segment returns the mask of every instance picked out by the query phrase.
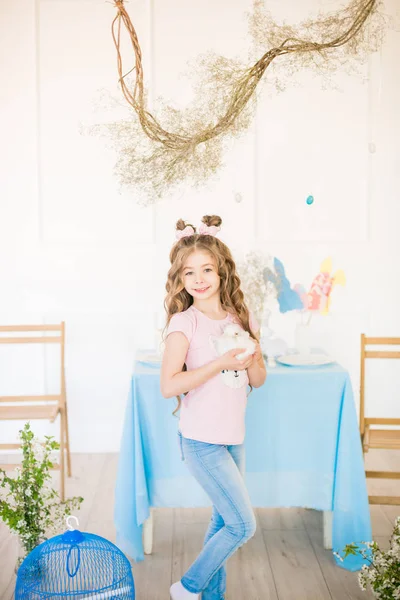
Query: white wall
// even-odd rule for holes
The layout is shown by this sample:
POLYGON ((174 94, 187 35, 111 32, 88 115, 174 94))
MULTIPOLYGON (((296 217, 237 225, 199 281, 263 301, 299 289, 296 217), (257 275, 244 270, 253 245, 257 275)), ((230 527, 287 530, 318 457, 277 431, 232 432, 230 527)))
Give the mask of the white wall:
MULTIPOLYGON (((334 291, 331 316, 314 320, 314 331, 351 374, 357 400, 358 386, 359 336, 362 331, 372 335, 400 335, 398 261, 400 243, 398 238, 400 177, 398 143, 400 136, 400 75, 397 63, 400 47, 400 33, 390 30, 381 52, 371 57, 362 74, 370 77, 364 84, 361 76, 335 75, 338 90, 322 91, 320 80, 305 72, 298 75, 296 84, 277 96, 266 85, 260 95, 257 116, 248 134, 229 147, 224 171, 202 188, 194 191, 190 186, 152 207, 142 208, 133 193, 120 192, 112 171, 116 158, 101 139, 80 135, 80 126, 118 118, 125 113, 124 107, 94 111, 104 88, 118 98, 115 51, 109 30, 116 8, 102 0, 4 0, 0 1, 0 323, 67 321, 67 383, 72 451, 117 451, 136 348, 153 346, 155 313, 161 313, 169 250, 174 238, 174 222, 180 217, 196 222, 206 213, 221 214, 224 224, 221 238, 229 244, 237 258, 252 249, 262 249, 284 261, 290 280, 309 285, 325 256, 333 257, 334 269, 343 268, 349 284, 334 291), (312 208, 304 203, 310 193, 316 198, 312 208)), ((244 14, 251 1, 132 0, 127 6, 139 36, 144 56, 145 77, 153 103, 159 95, 180 108, 191 100, 188 61, 195 62, 198 55, 212 48, 223 55, 245 57, 251 43, 244 14)), ((1 347, 0 393, 50 392, 56 384, 56 372, 50 351, 11 356, 1 347)), ((393 363, 376 367, 369 379, 372 409, 395 417, 399 394, 393 363), (387 403, 383 406, 384 386, 387 390, 387 403)), ((279 19, 300 20, 321 8, 331 10, 342 3, 325 0, 282 0, 268 4, 279 19)), ((292 343, 296 314, 275 315, 271 325, 292 343)), ((12 441, 20 423, 0 423, 0 440, 12 441)), ((37 433, 56 433, 50 425, 36 423, 37 433)), ((387 13, 394 14, 396 0, 385 0, 387 13)))

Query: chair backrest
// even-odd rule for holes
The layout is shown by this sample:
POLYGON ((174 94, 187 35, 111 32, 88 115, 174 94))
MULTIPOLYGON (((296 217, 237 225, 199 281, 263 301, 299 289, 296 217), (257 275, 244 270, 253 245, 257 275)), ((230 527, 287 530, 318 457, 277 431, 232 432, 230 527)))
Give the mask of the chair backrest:
POLYGON ((373 424, 388 425, 400 425, 400 418, 365 418, 365 381, 366 359, 400 359, 400 350, 367 350, 367 346, 390 346, 395 345, 400 346, 400 337, 368 337, 364 334, 361 334, 361 357, 360 380, 360 433, 364 434, 366 424, 369 425, 373 424))
POLYGON ((47 401, 57 401, 61 406, 65 404, 66 393, 65 386, 65 323, 64 321, 59 324, 35 325, 4 325, 0 326, 0 344, 59 344, 60 346, 61 377, 60 386, 60 394, 38 395, 26 395, 0 396, 0 403, 31 403, 47 401), (2 334, 29 333, 34 332, 41 335, 30 335, 26 336, 16 335, 4 335, 2 334))

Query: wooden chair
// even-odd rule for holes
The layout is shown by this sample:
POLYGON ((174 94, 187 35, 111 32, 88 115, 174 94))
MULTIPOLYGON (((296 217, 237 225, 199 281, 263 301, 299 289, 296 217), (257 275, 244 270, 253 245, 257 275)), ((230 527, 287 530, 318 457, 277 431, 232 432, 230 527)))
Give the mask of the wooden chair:
MULTIPOLYGON (((60 414, 60 445, 59 464, 55 464, 54 468, 60 470, 60 499, 65 500, 65 453, 66 455, 68 476, 71 476, 71 464, 69 439, 64 360, 65 356, 65 322, 59 324, 41 325, 10 325, 0 326, 0 344, 59 344, 61 360, 61 382, 59 394, 39 395, 0 396, 0 420, 25 420, 44 419, 53 422, 60 414), (18 335, 5 338, 2 333, 18 333, 22 332, 36 332, 41 335, 23 337, 18 335)), ((0 450, 18 449, 21 444, 0 444, 0 450)), ((12 470, 19 465, 13 464, 4 464, 0 466, 5 470, 12 470)))
MULTIPOLYGON (((400 345, 400 338, 388 337, 366 337, 363 333, 361 336, 361 361, 360 384, 360 431, 364 454, 371 448, 392 449, 400 449, 400 430, 396 429, 371 429, 371 425, 400 425, 400 418, 365 418, 365 367, 366 359, 400 359, 400 351, 384 350, 367 350, 366 346, 377 345, 375 346, 396 345, 400 345)), ((396 505, 400 504, 400 496, 369 496, 369 502, 372 504, 385 504, 396 505)), ((366 477, 382 479, 400 479, 400 472, 382 471, 366 471, 366 477)))

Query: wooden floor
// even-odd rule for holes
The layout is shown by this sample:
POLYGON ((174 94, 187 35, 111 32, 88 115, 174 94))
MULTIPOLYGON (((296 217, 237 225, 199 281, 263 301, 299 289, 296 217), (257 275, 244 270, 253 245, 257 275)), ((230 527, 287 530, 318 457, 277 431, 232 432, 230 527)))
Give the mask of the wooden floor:
MULTIPOLYGON (((307 509, 256 509, 258 526, 255 536, 228 561, 228 578, 226 600, 369 600, 373 598, 372 593, 361 592, 356 575, 336 566, 331 552, 322 548, 322 513, 307 509)), ((154 509, 155 529, 153 554, 145 557, 144 561, 132 564, 137 600, 169 600, 169 585, 181 577, 201 549, 204 535, 212 509, 154 509)), ((115 532, 113 522, 113 499, 118 455, 114 454, 74 454, 73 459, 73 477, 67 481, 67 495, 82 495, 85 499, 78 514, 80 529, 99 534, 115 542, 115 532)), ((4 524, 0 522, 0 600, 12 600, 15 583, 14 571, 16 543, 4 524)), ((370 505, 374 539, 387 548, 395 517, 400 513, 400 507, 370 505)), ((367 468, 376 470, 380 468, 400 469, 400 453, 384 450, 374 450, 367 455, 366 464, 367 468)), ((369 494, 399 493, 400 482, 368 480, 369 494)))

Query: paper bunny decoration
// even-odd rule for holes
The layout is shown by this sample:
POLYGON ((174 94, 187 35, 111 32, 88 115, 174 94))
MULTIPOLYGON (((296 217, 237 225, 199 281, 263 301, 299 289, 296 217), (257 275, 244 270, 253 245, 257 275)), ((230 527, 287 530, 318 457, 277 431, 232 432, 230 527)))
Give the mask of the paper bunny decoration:
MULTIPOLYGON (((210 341, 218 355, 220 356, 232 349, 237 348, 245 348, 245 351, 237 355, 238 360, 242 360, 255 352, 256 348, 255 342, 250 338, 250 334, 242 329, 239 325, 231 323, 226 326, 221 336, 216 336, 210 335, 210 341)), ((246 370, 225 370, 221 372, 224 379, 224 383, 228 386, 234 388, 239 388, 246 384, 246 370)))
POLYGON ((284 313, 292 310, 304 308, 302 300, 296 290, 292 289, 291 284, 286 275, 283 263, 275 257, 274 262, 275 273, 268 267, 264 268, 263 275, 265 283, 271 282, 275 287, 277 294, 277 298, 279 305, 280 312, 284 313))

